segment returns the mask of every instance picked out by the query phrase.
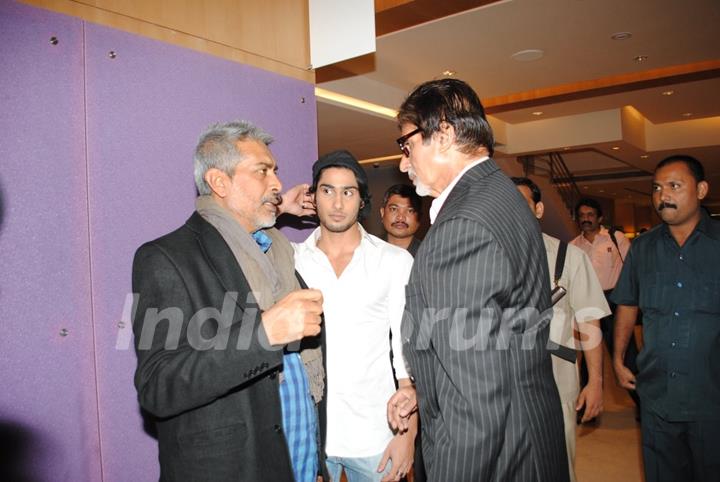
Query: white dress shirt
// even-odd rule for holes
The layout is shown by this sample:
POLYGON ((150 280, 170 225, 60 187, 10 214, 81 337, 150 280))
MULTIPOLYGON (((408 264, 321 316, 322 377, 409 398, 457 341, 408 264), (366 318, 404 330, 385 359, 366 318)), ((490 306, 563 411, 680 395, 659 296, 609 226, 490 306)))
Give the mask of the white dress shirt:
POLYGON ((429 212, 431 225, 433 224, 442 207, 450 193, 465 173, 477 165, 489 159, 490 157, 486 156, 467 165, 450 183, 441 193, 438 197, 433 200, 429 212))
POLYGON ((367 457, 382 453, 393 436, 387 422, 386 403, 395 391, 393 368, 398 379, 408 378, 402 351, 400 329, 405 303, 405 289, 413 262, 412 256, 406 251, 369 234, 360 226, 361 240, 345 270, 337 277, 327 255, 316 246, 321 232, 319 227, 303 243, 294 244, 296 268, 309 287, 322 291, 325 323, 327 380, 327 428, 326 451, 328 456, 351 457, 367 457), (392 332, 393 363, 390 362, 390 332, 392 332))

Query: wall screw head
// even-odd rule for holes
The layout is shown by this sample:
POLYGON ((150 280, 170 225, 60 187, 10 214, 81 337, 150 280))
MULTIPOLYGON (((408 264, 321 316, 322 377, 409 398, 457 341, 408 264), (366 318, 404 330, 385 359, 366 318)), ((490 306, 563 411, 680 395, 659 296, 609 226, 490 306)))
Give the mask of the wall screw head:
POLYGON ((51 45, 57 45, 59 42, 58 38, 54 36, 50 38, 50 41, 51 45))
POLYGON ((62 328, 59 333, 60 336, 65 337, 69 335, 69 331, 65 328, 62 328))
POLYGON ((306 101, 305 97, 301 97, 300 99, 300 103, 304 104, 306 101))
POLYGON ((110 51, 108 54, 109 58, 111 59, 115 59, 117 57, 117 53, 114 51, 110 51))

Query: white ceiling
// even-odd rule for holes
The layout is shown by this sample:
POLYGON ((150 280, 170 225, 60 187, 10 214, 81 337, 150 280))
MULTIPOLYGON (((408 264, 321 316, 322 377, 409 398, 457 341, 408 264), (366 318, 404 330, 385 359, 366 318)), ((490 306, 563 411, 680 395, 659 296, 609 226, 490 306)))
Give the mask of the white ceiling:
MULTIPOLYGON (((720 209, 720 11, 720 0, 505 0, 378 37, 376 54, 338 65, 357 74, 317 85, 321 88, 396 109, 410 90, 421 82, 442 76, 444 70, 456 71, 456 77, 469 82, 488 106, 496 136, 503 145, 497 148, 497 157, 560 151, 574 175, 597 175, 632 170, 650 171, 663 156, 679 152, 698 156, 705 166, 711 181, 711 203, 720 209), (511 54, 525 49, 543 49, 544 58, 528 62, 513 61, 511 54), (611 40, 612 33, 628 31, 633 36, 626 40, 611 40), (532 107, 513 103, 512 97, 534 100, 532 107), (613 89, 591 90, 595 84, 606 87, 610 79, 613 89), (700 74, 671 77, 676 70, 700 74), (574 93, 565 97, 551 97, 553 91, 574 93), (633 60, 638 54, 649 57, 643 63, 633 60), (670 96, 660 95, 667 90, 675 92, 670 96)), ((399 135, 394 120, 318 100, 319 151, 323 152, 346 147, 361 160, 399 154, 394 139, 399 135)), ((648 179, 579 183, 582 192, 640 203, 647 201, 648 179)))

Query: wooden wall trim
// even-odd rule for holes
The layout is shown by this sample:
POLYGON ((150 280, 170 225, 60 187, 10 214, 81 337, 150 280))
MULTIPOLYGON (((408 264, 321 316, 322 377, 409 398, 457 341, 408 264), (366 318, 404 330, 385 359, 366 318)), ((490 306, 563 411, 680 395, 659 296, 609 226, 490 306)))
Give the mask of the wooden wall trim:
POLYGON ((666 67, 639 72, 610 76, 602 78, 566 84, 495 97, 481 99, 487 113, 491 114, 553 103, 582 99, 623 92, 679 83, 720 77, 720 60, 711 60, 695 63, 666 67))
POLYGON ((307 2, 303 0, 284 0, 280 2, 256 2, 245 0, 248 9, 231 0, 210 2, 194 1, 176 3, 171 0, 149 0, 134 2, 119 2, 115 0, 19 0, 23 3, 79 18, 95 23, 263 69, 282 75, 311 83, 315 83, 315 72, 310 68, 309 53, 309 14, 307 2), (226 11, 242 12, 247 31, 235 28, 232 19, 222 19, 226 11), (207 5, 223 6, 223 11, 206 12, 207 5), (181 5, 185 8, 191 7, 191 12, 171 9, 173 5, 181 5), (293 11, 279 16, 276 11, 284 6, 293 11), (132 14, 128 14, 128 4, 133 8, 132 14), (284 24, 288 28, 279 28, 277 24, 284 24), (234 3, 238 8, 229 8, 234 3))

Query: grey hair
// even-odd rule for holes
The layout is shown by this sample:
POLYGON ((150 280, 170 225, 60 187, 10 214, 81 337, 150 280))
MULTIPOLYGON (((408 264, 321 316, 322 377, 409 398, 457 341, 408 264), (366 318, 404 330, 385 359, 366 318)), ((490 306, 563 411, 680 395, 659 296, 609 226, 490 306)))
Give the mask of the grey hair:
POLYGON ((242 152, 238 150, 236 143, 240 141, 252 140, 269 145, 274 141, 273 137, 262 129, 247 121, 239 120, 230 122, 213 124, 202 133, 195 150, 194 161, 194 174, 196 187, 200 195, 211 195, 211 190, 205 179, 205 175, 209 169, 216 168, 232 176, 238 163, 243 160, 244 156, 242 152))

